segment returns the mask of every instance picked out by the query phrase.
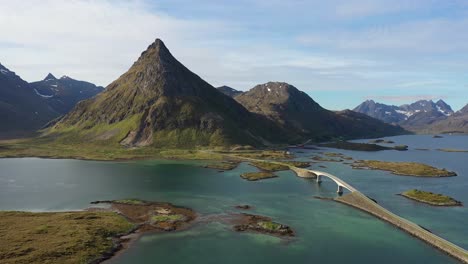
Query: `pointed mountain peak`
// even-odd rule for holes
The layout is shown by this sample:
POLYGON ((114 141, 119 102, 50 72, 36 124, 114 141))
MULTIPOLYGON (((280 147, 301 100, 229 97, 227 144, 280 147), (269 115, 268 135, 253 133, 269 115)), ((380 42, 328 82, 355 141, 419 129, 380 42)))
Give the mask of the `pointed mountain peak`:
POLYGON ((150 45, 148 47, 141 55, 137 62, 136 63, 144 61, 146 61, 146 59, 155 60, 162 59, 160 60, 171 59, 175 59, 171 54, 167 47, 165 45, 163 41, 158 38, 150 45))
POLYGON ((57 80, 57 79, 52 73, 48 73, 48 74, 44 79, 44 81, 53 80, 57 80))

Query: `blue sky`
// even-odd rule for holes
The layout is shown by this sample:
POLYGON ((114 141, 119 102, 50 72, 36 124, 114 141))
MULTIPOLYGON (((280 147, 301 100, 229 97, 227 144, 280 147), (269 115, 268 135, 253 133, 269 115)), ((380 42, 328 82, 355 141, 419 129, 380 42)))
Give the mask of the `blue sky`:
POLYGON ((257 84, 269 81, 285 81, 306 92, 324 107, 335 110, 354 107, 365 99, 399 105, 421 99, 445 99, 456 111, 468 102, 468 1, 409 0, 405 1, 366 0, 294 1, 264 0, 218 1, 210 0, 188 1, 184 0, 136 1, 84 1, 26 0, 3 3, 0 12, 0 23, 2 30, 0 62, 28 81, 42 79, 49 72, 89 81, 105 86, 125 72, 149 44, 156 38, 161 38, 177 58, 193 71, 215 86, 228 85, 241 90, 249 89, 257 84))

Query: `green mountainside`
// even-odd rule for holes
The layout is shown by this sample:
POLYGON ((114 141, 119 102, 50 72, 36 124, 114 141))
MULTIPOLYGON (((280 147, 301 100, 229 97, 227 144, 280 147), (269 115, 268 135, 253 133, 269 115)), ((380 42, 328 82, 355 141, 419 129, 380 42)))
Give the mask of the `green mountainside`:
POLYGON ((259 85, 250 90, 235 97, 235 99, 250 111, 265 116, 275 122, 283 128, 291 131, 299 135, 303 138, 318 141, 328 140, 336 138, 341 138, 381 137, 380 136, 401 134, 405 132, 402 128, 384 123, 376 119, 348 110, 337 112, 330 111, 323 108, 305 93, 290 84, 279 82, 271 82, 259 85))
POLYGON ((45 134, 46 138, 52 138, 60 142, 87 142, 119 144, 129 147, 149 146, 160 147, 176 147, 221 146, 238 144, 263 145, 287 141, 290 136, 286 132, 264 117, 251 113, 230 97, 225 95, 193 73, 173 57, 162 41, 157 39, 141 55, 129 70, 108 86, 105 91, 95 97, 78 103, 75 108, 55 124, 51 124, 45 134))

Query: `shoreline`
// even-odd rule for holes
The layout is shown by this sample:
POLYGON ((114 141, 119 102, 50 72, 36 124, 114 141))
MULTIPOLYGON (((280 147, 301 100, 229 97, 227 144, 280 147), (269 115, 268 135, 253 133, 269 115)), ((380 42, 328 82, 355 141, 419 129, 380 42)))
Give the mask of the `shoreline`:
POLYGON ((425 204, 437 207, 463 207, 463 205, 460 201, 456 201, 456 203, 454 204, 444 204, 434 203, 422 200, 406 195, 402 193, 398 194, 395 194, 401 196, 414 201, 425 204))

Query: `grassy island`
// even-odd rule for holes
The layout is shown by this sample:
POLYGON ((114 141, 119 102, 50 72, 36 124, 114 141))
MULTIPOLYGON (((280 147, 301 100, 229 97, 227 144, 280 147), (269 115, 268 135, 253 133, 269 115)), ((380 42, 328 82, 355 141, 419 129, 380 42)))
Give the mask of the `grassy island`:
POLYGON ((360 143, 356 143, 344 141, 337 141, 335 142, 320 144, 321 147, 325 147, 332 148, 349 150, 364 151, 373 151, 390 150, 394 148, 388 147, 387 147, 375 144, 360 143))
POLYGON ((241 178, 245 179, 249 181, 255 181, 265 179, 274 178, 279 177, 271 172, 247 172, 249 173, 245 173, 241 174, 241 178))
POLYGON ((111 201, 96 201, 91 204, 105 203, 110 204, 110 208, 91 208, 85 211, 61 212, 44 212, 40 213, 0 211, 0 235, 2 239, 0 243, 0 260, 1 264, 20 263, 99 263, 111 257, 127 243, 129 239, 128 235, 134 232, 157 231, 173 231, 185 227, 196 217, 196 213, 190 209, 176 206, 169 203, 152 202, 135 199, 124 199, 111 201))
POLYGON ((284 165, 268 162, 251 162, 250 164, 264 171, 268 171, 270 172, 288 170, 289 168, 289 167, 284 165))
POLYGON ((413 162, 391 162, 371 160, 361 160, 353 163, 351 167, 358 169, 371 169, 389 171, 397 175, 411 176, 426 177, 444 177, 457 176, 456 172, 449 171, 445 169, 439 169, 425 164, 413 162))
POLYGON ((456 200, 451 197, 445 195, 432 193, 433 192, 422 191, 420 190, 414 189, 402 193, 401 195, 407 198, 418 201, 424 203, 436 206, 461 206, 462 204, 461 202, 456 200))
POLYGON ((252 231, 256 232, 276 235, 281 236, 295 236, 294 231, 288 226, 272 221, 272 219, 268 217, 256 215, 246 214, 242 214, 240 219, 238 220, 238 224, 234 226, 234 230, 239 232, 248 231, 252 231))
POLYGON ((239 164, 238 162, 224 161, 223 162, 213 163, 208 164, 203 167, 207 168, 214 169, 222 171, 226 171, 235 169, 239 164))
POLYGON ((454 152, 467 153, 468 151, 468 150, 457 149, 445 148, 436 149, 439 150, 437 151, 448 152, 454 152))
POLYGON ((389 144, 393 144, 396 142, 389 140, 380 139, 377 139, 369 141, 369 143, 378 143, 389 144))
POLYGON ((0 243, 0 262, 5 264, 14 263, 88 263, 112 252, 115 243, 110 239, 129 232, 133 228, 133 224, 128 221, 123 217, 113 212, 64 212, 42 213, 18 212, 0 212, 0 235, 3 239, 0 243))

